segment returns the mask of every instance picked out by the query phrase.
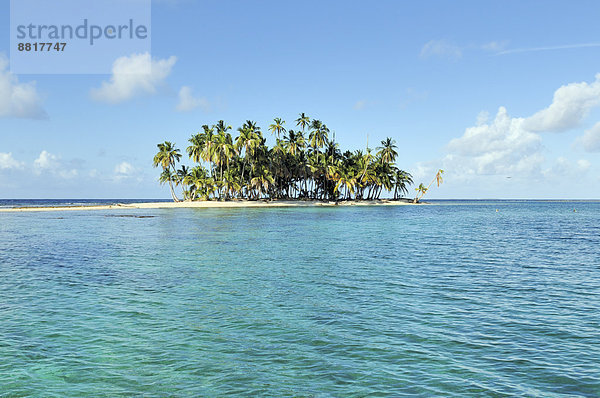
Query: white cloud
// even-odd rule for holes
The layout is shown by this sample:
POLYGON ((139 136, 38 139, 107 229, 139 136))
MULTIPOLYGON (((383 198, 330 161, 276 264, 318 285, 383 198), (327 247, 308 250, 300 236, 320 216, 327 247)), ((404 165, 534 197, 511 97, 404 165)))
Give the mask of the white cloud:
POLYGON ((551 167, 543 171, 543 175, 549 179, 555 178, 553 179, 567 178, 576 181, 591 168, 591 163, 587 160, 583 159, 573 162, 562 156, 557 158, 551 166, 551 167))
POLYGON ((100 88, 92 89, 91 96, 94 100, 115 104, 131 99, 137 96, 155 94, 158 88, 164 81, 169 74, 176 61, 176 57, 173 56, 167 59, 152 59, 149 53, 142 54, 134 54, 128 57, 122 57, 117 59, 113 64, 112 75, 109 82, 103 82, 100 88))
POLYGON ((582 144, 585 151, 590 152, 600 152, 600 121, 591 128, 585 131, 583 136, 578 139, 577 141, 582 144))
POLYGON ((449 169, 454 169, 460 164, 460 169, 468 169, 468 174, 489 175, 497 174, 509 176, 516 173, 521 174, 530 174, 536 172, 540 167, 544 160, 540 152, 541 146, 541 136, 524 129, 524 118, 511 118, 504 107, 500 107, 494 120, 490 123, 486 123, 480 114, 477 126, 467 128, 462 137, 451 140, 448 146, 448 154, 444 159, 445 163, 451 163, 445 167, 449 169))
POLYGON ((425 44, 421 50, 420 55, 423 58, 428 58, 434 56, 446 58, 453 60, 457 60, 462 57, 462 52, 461 48, 455 45, 444 40, 431 40, 425 44))
POLYGON ((524 127, 530 131, 541 132, 563 132, 577 127, 586 116, 592 108, 600 104, 600 74, 597 74, 594 82, 588 84, 587 82, 573 83, 561 87, 555 91, 553 101, 551 105, 526 119, 524 127))
POLYGON ((47 114, 42 107, 40 97, 36 89, 35 82, 24 83, 20 83, 17 77, 8 70, 8 61, 4 55, 0 54, 0 117, 28 118, 35 119, 47 118, 47 114))
POLYGON ((129 176, 135 173, 136 169, 130 163, 126 162, 122 162, 116 165, 114 170, 115 174, 123 176, 129 176))
POLYGON ((362 110, 366 107, 367 103, 367 101, 365 100, 360 100, 356 102, 353 107, 354 110, 362 110))
POLYGON ((12 153, 8 152, 10 153, 0 153, 0 170, 7 169, 21 169, 24 167, 24 163, 20 162, 13 158, 12 153))
POLYGON ((73 168, 69 168, 64 165, 60 157, 43 150, 40 154, 38 158, 34 162, 34 166, 33 170, 36 175, 40 175, 44 173, 49 173, 55 176, 65 179, 70 179, 75 177, 79 174, 77 169, 73 168))
POLYGON ((56 169, 59 165, 59 158, 55 155, 43 150, 40 154, 38 158, 34 162, 34 167, 39 173, 43 170, 49 170, 56 169))
POLYGON ((479 126, 487 123, 489 119, 490 116, 488 111, 481 111, 478 115, 476 121, 476 125, 479 126))
POLYGON ((499 52, 504 50, 508 44, 508 42, 506 41, 492 41, 481 45, 481 49, 492 52, 499 52))
POLYGON ((187 86, 183 86, 179 92, 179 101, 177 105, 176 110, 182 112, 188 112, 193 110, 199 107, 207 111, 209 107, 209 102, 204 98, 198 98, 194 97, 191 88, 187 86))
POLYGON ((143 179, 143 173, 131 164, 125 161, 123 161, 115 166, 114 171, 114 175, 112 179, 113 182, 120 183, 125 181, 129 182, 134 181, 141 182, 143 179))
MULTIPOLYGON (((505 107, 500 107, 496 115, 491 120, 486 111, 480 113, 474 126, 466 128, 462 136, 451 140, 446 147, 445 155, 432 161, 419 163, 412 169, 415 181, 429 181, 439 167, 446 171, 444 190, 434 195, 444 197, 582 197, 597 197, 598 193, 584 189, 592 184, 590 179, 597 175, 594 164, 586 159, 569 159, 569 153, 560 153, 554 160, 545 158, 551 153, 549 148, 543 146, 541 131, 562 131, 578 126, 594 106, 600 105, 600 73, 593 82, 568 84, 556 90, 553 104, 529 117, 510 117, 505 107)), ((600 152, 600 121, 577 139, 577 144, 591 152, 600 152)))
POLYGON ((495 55, 504 55, 518 53, 523 53, 544 51, 559 50, 566 49, 589 48, 600 47, 600 43, 577 43, 573 44, 549 46, 536 47, 522 48, 503 50, 503 49, 495 55))
POLYGON ((577 161, 577 167, 582 171, 586 171, 590 169, 591 167, 591 162, 585 159, 581 159, 577 161))

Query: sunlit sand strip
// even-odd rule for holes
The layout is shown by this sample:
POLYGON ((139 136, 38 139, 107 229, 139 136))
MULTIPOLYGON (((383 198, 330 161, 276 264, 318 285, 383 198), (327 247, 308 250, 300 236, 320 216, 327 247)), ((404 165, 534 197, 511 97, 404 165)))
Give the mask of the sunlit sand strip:
POLYGON ((238 208, 259 207, 263 208, 276 207, 299 207, 322 206, 367 206, 386 205, 390 206, 405 205, 413 205, 408 201, 401 200, 399 201, 386 200, 366 201, 342 201, 338 202, 304 201, 255 201, 233 200, 231 201, 199 201, 191 202, 187 201, 181 202, 163 202, 141 203, 122 204, 94 206, 64 206, 42 207, 31 207, 9 208, 0 209, 0 212, 25 212, 70 211, 105 210, 134 209, 160 209, 183 208, 238 208))

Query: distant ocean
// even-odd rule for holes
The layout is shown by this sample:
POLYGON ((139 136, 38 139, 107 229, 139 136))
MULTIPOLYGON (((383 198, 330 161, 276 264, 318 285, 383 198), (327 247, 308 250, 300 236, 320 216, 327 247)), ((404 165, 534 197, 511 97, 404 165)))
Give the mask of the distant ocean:
MULTIPOLYGON (((0 397, 41 396, 147 397, 250 396, 293 397, 437 396, 450 397, 512 396, 549 397, 600 397, 600 201, 434 201, 435 206, 408 206, 122 210, 33 213, 0 213, 0 397)), ((0 206, 66 205, 128 203, 120 200, 0 201, 0 206)))
POLYGON ((0 199, 0 208, 29 207, 68 206, 86 206, 109 205, 119 203, 123 204, 132 203, 163 202, 170 202, 173 200, 167 199, 0 199))

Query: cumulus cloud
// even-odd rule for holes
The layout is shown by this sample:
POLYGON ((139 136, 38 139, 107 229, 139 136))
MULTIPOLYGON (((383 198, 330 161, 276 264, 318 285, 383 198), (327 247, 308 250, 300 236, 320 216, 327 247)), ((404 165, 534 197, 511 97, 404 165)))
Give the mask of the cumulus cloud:
POLYGON ((423 58, 438 57, 447 58, 451 60, 459 60, 462 56, 462 52, 461 48, 455 45, 444 40, 431 40, 425 44, 421 50, 420 55, 423 58))
POLYGON ((524 119, 510 117, 505 107, 500 107, 493 121, 486 122, 483 115, 478 116, 478 125, 466 129, 462 137, 451 140, 447 147, 448 153, 444 160, 447 163, 451 163, 450 168, 456 168, 457 164, 461 164, 461 168, 470 168, 469 174, 478 174, 482 175, 524 173, 528 174, 537 171, 544 159, 540 152, 541 146, 541 137, 537 134, 530 132, 524 128, 524 119))
POLYGON ((122 162, 116 165, 114 170, 115 174, 125 176, 129 176, 135 173, 136 169, 130 163, 126 162, 122 162))
POLYGON ((4 55, 0 54, 0 118, 5 117, 40 119, 47 117, 46 113, 42 107, 42 102, 38 93, 34 82, 24 83, 20 83, 17 77, 8 70, 8 60, 4 55))
POLYGON ((581 159, 577 161, 577 166, 581 171, 585 171, 589 170, 591 166, 591 162, 585 159, 581 159))
MULTIPOLYGON (((418 163, 412 170, 415 181, 429 181, 440 167, 446 171, 443 195, 448 191, 450 196, 481 197, 531 197, 536 194, 545 197, 555 197, 562 195, 574 195, 586 197, 583 180, 593 175, 594 165, 588 159, 572 159, 565 153, 553 159, 549 157, 550 150, 543 145, 542 132, 563 131, 577 127, 593 108, 600 105, 600 73, 593 82, 573 83, 561 87, 555 92, 554 99, 550 105, 529 117, 511 117, 505 107, 500 107, 492 119, 487 112, 481 112, 473 126, 466 128, 461 136, 450 140, 445 149, 445 155, 431 161, 418 163)), ((600 152, 600 121, 583 134, 576 143, 589 152, 600 152)))
POLYGON ((40 154, 38 158, 34 162, 34 168, 40 172, 42 170, 46 170, 53 169, 57 168, 59 164, 57 156, 50 153, 44 150, 40 154))
POLYGON ((33 170, 36 175, 40 175, 47 173, 57 176, 64 179, 69 179, 75 177, 79 174, 77 169, 67 167, 59 156, 52 154, 45 150, 43 150, 35 161, 33 170))
POLYGON ((209 102, 204 98, 197 98, 193 96, 192 89, 187 86, 183 86, 179 92, 179 101, 176 107, 176 110, 182 112, 188 112, 200 107, 206 111, 209 107, 209 102))
POLYGON ((547 108, 543 109, 526 119, 524 127, 531 131, 538 132, 563 132, 577 127, 588 114, 591 108, 600 105, 600 74, 597 74, 594 82, 590 83, 585 82, 577 83, 572 83, 561 87, 555 91, 553 101, 547 108))
POLYGON ((562 156, 554 161, 549 168, 543 171, 543 175, 549 179, 556 178, 569 178, 575 180, 587 172, 591 167, 591 162, 585 159, 580 159, 575 162, 573 162, 562 156))
POLYGON ((172 68, 176 62, 176 57, 173 56, 167 59, 152 59, 149 53, 136 54, 119 58, 114 62, 112 70, 112 76, 108 82, 103 82, 100 88, 92 89, 91 96, 94 100, 114 104, 126 101, 138 96, 155 94, 159 86, 163 84, 165 79, 171 72, 172 68))
POLYGON ((126 181, 128 182, 135 181, 139 182, 143 180, 143 177, 139 170, 128 162, 124 161, 115 166, 114 171, 114 175, 112 179, 113 181, 118 183, 126 181))
POLYGON ((0 153, 0 170, 13 169, 21 169, 24 167, 24 163, 17 160, 13 158, 12 153, 8 152, 10 153, 0 153))
POLYGON ((578 139, 578 142, 581 143, 585 151, 590 152, 600 152, 600 121, 591 128, 585 131, 583 136, 578 139))

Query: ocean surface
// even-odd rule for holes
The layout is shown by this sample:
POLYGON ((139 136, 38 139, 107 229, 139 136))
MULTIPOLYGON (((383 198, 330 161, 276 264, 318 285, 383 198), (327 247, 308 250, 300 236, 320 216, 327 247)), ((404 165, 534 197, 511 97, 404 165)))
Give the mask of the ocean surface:
MULTIPOLYGON (((0 397, 221 397, 225 396, 316 397, 600 397, 600 202, 488 201, 440 201, 432 206, 78 211, 38 213, 0 213, 0 397)), ((2 200, 0 206, 15 206, 2 200)))

